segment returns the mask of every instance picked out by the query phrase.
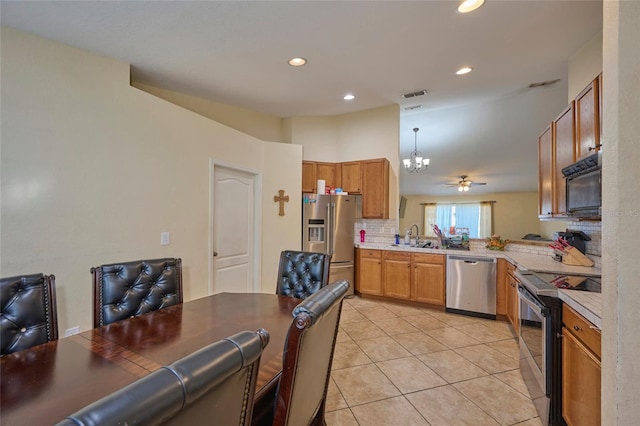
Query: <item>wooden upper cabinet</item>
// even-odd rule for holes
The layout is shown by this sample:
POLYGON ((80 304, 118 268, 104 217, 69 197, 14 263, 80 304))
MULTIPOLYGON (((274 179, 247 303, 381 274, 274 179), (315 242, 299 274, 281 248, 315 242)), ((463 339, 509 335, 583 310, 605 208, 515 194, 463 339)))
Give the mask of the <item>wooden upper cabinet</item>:
POLYGON ((598 84, 598 94, 599 116, 599 120, 600 140, 602 144, 602 140, 603 116, 603 75, 604 74, 600 73, 597 78, 598 84))
POLYGON ((302 193, 325 193, 324 188, 318 189, 316 188, 317 180, 325 180, 325 184, 333 188, 337 186, 336 170, 337 166, 335 163, 318 162, 310 161, 302 161, 302 193))
POLYGON ((352 162, 345 162, 339 164, 341 172, 341 188, 346 192, 350 194, 362 194, 362 186, 361 163, 360 161, 354 161, 352 162))
POLYGON ((576 159, 578 160, 588 156, 600 150, 600 114, 599 91, 598 78, 596 78, 576 97, 575 104, 576 134, 576 159))
POLYGON ((336 164, 334 163, 316 162, 316 180, 325 180, 325 184, 333 188, 337 188, 336 171, 336 164))
POLYGON ((553 211, 553 215, 558 217, 567 216, 566 201, 566 186, 564 177, 562 173, 562 169, 575 162, 575 131, 574 108, 573 100, 569 105, 558 117, 553 123, 555 139, 555 155, 554 176, 554 190, 555 208, 553 211))
POLYGON ((303 161, 302 164, 302 193, 316 193, 316 164, 315 162, 303 161))
POLYGON ((386 159, 377 159, 375 160, 366 160, 362 161, 362 217, 366 218, 389 219, 389 161, 386 159))
POLYGON ((538 187, 539 195, 539 218, 551 218, 555 208, 553 187, 554 189, 554 165, 553 126, 549 126, 539 137, 538 145, 539 159, 539 183, 538 187))

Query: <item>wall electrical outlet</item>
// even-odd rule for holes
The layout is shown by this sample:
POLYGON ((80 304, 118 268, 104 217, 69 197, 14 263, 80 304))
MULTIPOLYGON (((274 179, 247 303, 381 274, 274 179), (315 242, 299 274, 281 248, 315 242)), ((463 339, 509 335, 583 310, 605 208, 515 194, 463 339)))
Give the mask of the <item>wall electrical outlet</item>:
POLYGON ((169 245, 170 243, 170 233, 168 232, 163 232, 161 233, 160 244, 163 245, 169 245))
POLYGON ((71 328, 65 330, 65 337, 71 336, 79 333, 79 326, 75 326, 71 328))

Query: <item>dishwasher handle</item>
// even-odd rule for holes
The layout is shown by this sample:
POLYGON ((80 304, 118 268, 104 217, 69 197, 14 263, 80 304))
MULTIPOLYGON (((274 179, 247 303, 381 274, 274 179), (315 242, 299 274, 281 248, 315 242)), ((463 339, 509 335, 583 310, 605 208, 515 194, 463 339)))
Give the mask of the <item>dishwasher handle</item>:
POLYGON ((463 261, 468 264, 473 264, 473 265, 477 264, 481 262, 484 263, 496 263, 496 258, 480 257, 458 256, 452 255, 448 255, 448 260, 461 261, 463 261))

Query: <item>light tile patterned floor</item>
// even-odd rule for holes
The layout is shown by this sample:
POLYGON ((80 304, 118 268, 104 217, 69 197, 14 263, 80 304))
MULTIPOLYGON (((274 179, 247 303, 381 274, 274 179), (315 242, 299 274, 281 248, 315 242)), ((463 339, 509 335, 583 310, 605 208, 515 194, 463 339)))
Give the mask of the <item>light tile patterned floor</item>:
POLYGON ((410 425, 520 425, 535 426, 541 424, 518 369, 519 349, 506 322, 488 320, 446 313, 442 311, 356 297, 344 301, 327 400, 326 417, 328 426, 355 425, 363 426, 410 425))

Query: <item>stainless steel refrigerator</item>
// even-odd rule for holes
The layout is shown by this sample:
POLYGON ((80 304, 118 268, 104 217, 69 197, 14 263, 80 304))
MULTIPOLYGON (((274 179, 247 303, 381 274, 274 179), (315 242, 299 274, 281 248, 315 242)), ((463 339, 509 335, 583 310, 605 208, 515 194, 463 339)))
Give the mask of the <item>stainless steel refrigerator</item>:
POLYGON ((303 215, 302 250, 306 251, 327 253, 332 255, 330 267, 330 283, 342 279, 347 280, 350 284, 348 295, 353 295, 354 277, 354 226, 356 215, 356 196, 350 195, 333 195, 312 194, 303 196, 303 215))

